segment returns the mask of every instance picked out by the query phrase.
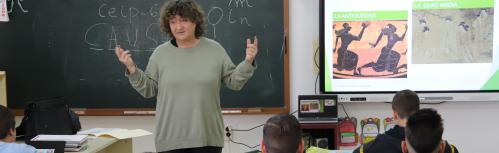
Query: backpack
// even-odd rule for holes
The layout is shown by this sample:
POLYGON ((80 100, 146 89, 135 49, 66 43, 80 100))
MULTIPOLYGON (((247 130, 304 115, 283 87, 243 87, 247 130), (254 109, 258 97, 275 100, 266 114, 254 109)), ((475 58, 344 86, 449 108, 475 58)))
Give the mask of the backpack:
POLYGON ((66 98, 62 97, 53 97, 49 98, 40 99, 29 102, 24 111, 24 116, 19 127, 16 127, 17 135, 24 136, 26 142, 30 141, 34 137, 40 134, 65 135, 70 135, 75 134, 81 129, 81 125, 77 114, 68 107, 66 98))

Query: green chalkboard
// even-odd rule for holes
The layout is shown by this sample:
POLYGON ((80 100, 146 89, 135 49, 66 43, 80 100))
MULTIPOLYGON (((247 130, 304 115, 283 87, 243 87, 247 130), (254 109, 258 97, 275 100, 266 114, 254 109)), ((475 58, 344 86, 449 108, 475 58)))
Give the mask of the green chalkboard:
MULTIPOLYGON (((6 70, 8 78, 8 106, 14 108, 23 108, 28 100, 62 95, 68 97, 71 107, 76 108, 155 108, 155 98, 144 99, 132 88, 124 74, 125 69, 114 55, 114 45, 118 44, 131 51, 138 67, 144 69, 155 47, 171 38, 159 32, 159 11, 165 0, 7 0, 10 22, 0 22, 0 70, 6 70)), ((286 97, 287 86, 286 79, 287 72, 286 68, 287 54, 286 40, 287 0, 198 0, 205 13, 207 30, 204 36, 218 41, 227 51, 229 55, 236 64, 244 59, 245 39, 257 35, 259 39, 259 53, 257 57, 258 68, 253 77, 239 93, 223 88, 221 98, 223 108, 282 108, 287 106, 286 97)))

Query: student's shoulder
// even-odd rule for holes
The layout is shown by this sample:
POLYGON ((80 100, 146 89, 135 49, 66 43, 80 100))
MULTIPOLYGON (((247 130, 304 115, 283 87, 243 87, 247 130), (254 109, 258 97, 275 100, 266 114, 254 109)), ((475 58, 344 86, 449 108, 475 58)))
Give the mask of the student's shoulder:
POLYGON ((401 151, 400 142, 402 141, 398 139, 385 134, 379 134, 375 139, 369 142, 362 145, 356 149, 355 148, 354 153, 390 153, 395 152, 397 153, 401 151))
POLYGON ((36 149, 32 146, 24 144, 17 144, 17 145, 20 150, 20 151, 24 151, 28 153, 29 151, 29 153, 34 152, 36 152, 36 149))
MULTIPOLYGON (((11 143, 3 143, 1 148, 0 150, 4 150, 8 152, 25 153, 36 153, 36 149, 33 147, 25 144, 11 143)), ((4 152, 2 151, 0 151, 0 152, 4 152)))
POLYGON ((457 150, 457 146, 456 148, 455 146, 451 144, 446 141, 445 149, 445 153, 459 153, 458 148, 457 150))

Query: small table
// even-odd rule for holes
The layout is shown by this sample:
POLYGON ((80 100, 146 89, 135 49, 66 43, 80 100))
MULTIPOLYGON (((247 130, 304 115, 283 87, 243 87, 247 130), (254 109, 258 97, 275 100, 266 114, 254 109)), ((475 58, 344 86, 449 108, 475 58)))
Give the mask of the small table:
POLYGON ((87 143, 88 146, 87 149, 81 152, 66 152, 69 153, 132 153, 133 151, 132 140, 131 138, 127 139, 120 140, 113 138, 102 137, 98 137, 98 138, 91 140, 90 139, 87 143))

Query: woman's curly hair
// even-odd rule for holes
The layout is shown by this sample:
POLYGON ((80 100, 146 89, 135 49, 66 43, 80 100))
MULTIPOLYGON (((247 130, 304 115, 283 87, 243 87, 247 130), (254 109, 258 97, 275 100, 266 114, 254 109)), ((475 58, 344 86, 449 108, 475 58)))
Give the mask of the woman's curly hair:
POLYGON ((191 21, 196 24, 195 35, 196 38, 198 38, 204 34, 205 29, 204 22, 205 24, 204 14, 201 8, 197 3, 192 0, 170 0, 163 5, 161 9, 160 16, 160 28, 161 32, 163 32, 167 34, 172 38, 174 38, 174 36, 170 29, 169 21, 177 15, 181 16, 180 17, 189 19, 191 21))

